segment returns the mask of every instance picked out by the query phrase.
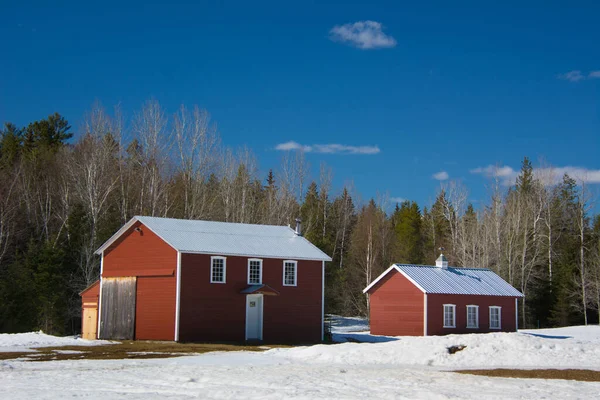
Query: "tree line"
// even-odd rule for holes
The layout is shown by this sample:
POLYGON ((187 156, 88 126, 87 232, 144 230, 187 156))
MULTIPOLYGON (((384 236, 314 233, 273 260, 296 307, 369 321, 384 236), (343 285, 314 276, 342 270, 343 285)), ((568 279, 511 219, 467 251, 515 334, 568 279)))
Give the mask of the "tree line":
POLYGON ((286 153, 279 167, 261 176, 256 158, 248 148, 234 149, 224 146, 207 110, 183 107, 169 116, 157 101, 151 100, 129 119, 125 119, 119 109, 109 113, 98 103, 89 110, 75 136, 67 119, 56 113, 22 128, 7 122, 0 132, 0 332, 17 332, 38 329, 57 334, 78 332, 81 321, 79 292, 99 278, 99 259, 93 252, 134 215, 142 215, 248 223, 290 225, 300 215, 305 237, 334 258, 326 269, 326 312, 348 315, 368 315, 368 299, 361 290, 394 262, 433 265, 442 247, 451 265, 492 269, 527 296, 521 303, 520 327, 551 326, 598 322, 600 299, 600 217, 591 215, 591 193, 585 181, 568 176, 554 177, 551 168, 535 169, 526 157, 515 183, 507 187, 494 180, 489 200, 476 208, 468 202, 468 193, 460 183, 452 182, 440 188, 433 205, 421 209, 415 201, 403 201, 392 208, 385 196, 362 203, 350 184, 337 191, 332 190, 332 170, 321 164, 318 177, 310 177, 309 166, 301 152, 286 153))

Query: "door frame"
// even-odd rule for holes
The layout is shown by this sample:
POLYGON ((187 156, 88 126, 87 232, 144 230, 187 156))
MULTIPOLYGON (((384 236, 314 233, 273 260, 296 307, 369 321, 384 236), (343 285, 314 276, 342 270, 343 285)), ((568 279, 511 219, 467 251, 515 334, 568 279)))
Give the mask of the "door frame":
POLYGON ((245 330, 245 340, 258 340, 263 341, 263 332, 264 310, 264 296, 261 294, 247 294, 246 297, 246 307, 245 330), (259 316, 260 314, 259 329, 259 338, 248 339, 248 324, 249 304, 251 299, 260 299, 259 303, 260 305, 259 316))

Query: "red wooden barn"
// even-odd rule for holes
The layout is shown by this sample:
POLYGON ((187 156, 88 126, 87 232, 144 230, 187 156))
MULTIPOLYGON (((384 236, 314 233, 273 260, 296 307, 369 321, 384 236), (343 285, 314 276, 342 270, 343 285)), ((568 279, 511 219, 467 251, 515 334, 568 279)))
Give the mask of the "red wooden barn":
POLYGON ((323 337, 324 274, 325 262, 332 259, 300 235, 300 222, 295 230, 289 227, 147 217, 134 217, 95 252, 101 256, 101 266, 98 337, 102 339, 139 339, 189 341, 228 341, 261 340, 272 342, 319 342, 323 337))
POLYGON ((372 334, 396 336, 404 335, 413 336, 442 335, 456 333, 469 333, 503 331, 507 332, 516 331, 518 326, 518 316, 517 299, 524 296, 490 269, 448 267, 448 262, 442 254, 436 262, 436 266, 394 264, 370 284, 363 292, 369 294, 370 310, 370 328, 372 334))

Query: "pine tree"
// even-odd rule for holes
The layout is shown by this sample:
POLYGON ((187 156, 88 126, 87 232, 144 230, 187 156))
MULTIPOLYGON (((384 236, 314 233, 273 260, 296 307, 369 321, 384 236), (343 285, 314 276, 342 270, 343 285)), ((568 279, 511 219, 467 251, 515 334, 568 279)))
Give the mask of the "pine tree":
POLYGON ((398 262, 407 263, 419 264, 423 262, 423 250, 422 217, 418 206, 416 202, 403 201, 399 208, 398 204, 392 218, 396 239, 396 254, 398 262))
POLYGON ((531 191, 533 187, 534 182, 533 169, 532 165, 530 161, 527 157, 524 157, 520 173, 517 177, 516 184, 517 191, 523 193, 527 193, 531 191))

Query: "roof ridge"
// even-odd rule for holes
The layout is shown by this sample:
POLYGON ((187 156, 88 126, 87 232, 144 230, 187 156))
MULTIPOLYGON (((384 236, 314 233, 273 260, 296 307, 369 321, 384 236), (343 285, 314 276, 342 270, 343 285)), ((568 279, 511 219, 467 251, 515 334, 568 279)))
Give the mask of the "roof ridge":
POLYGON ((143 216, 137 215, 133 217, 139 219, 141 218, 146 219, 150 218, 153 219, 167 220, 178 221, 201 222, 211 223, 218 224, 239 225, 256 226, 268 227, 287 228, 291 228, 287 225, 260 224, 253 223, 233 222, 221 221, 217 221, 202 219, 193 219, 177 218, 165 217, 147 216, 143 216))
MULTIPOLYGON (((400 266, 421 267, 425 267, 439 269, 444 269, 433 265, 418 264, 402 263, 396 263, 394 264, 400 266)), ((495 272, 490 269, 491 268, 477 267, 466 267, 448 266, 447 268, 457 269, 476 270, 482 270, 495 272)))
MULTIPOLYGON (((179 230, 175 229, 161 228, 162 231, 174 232, 197 233, 204 234, 221 235, 244 236, 257 236, 252 233, 236 233, 222 232, 218 232, 202 230, 179 230)), ((260 235, 260 237, 269 237, 288 238, 287 236, 275 235, 260 235)))

